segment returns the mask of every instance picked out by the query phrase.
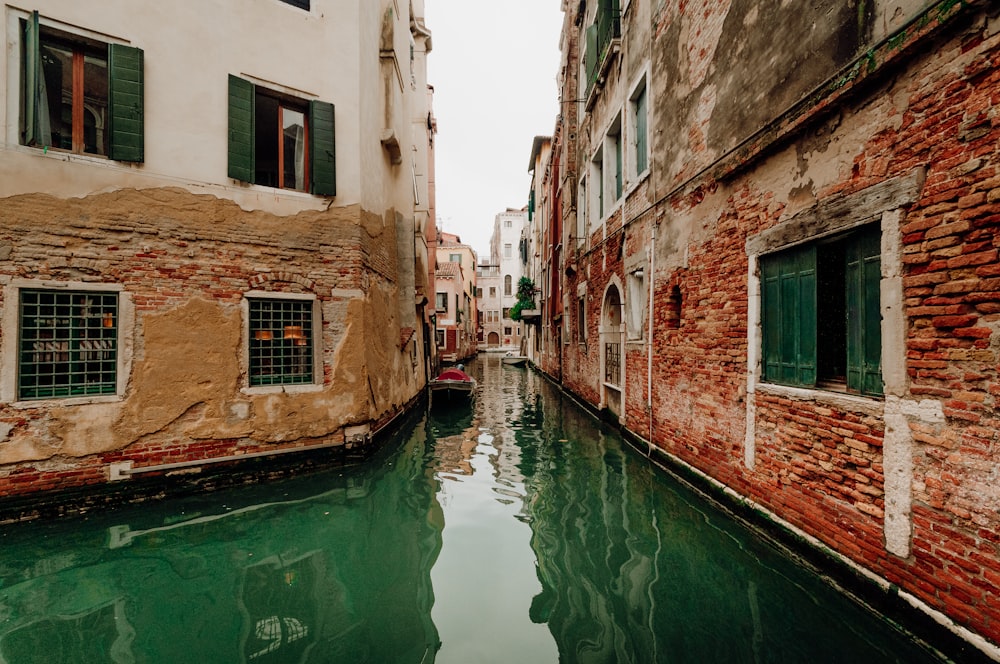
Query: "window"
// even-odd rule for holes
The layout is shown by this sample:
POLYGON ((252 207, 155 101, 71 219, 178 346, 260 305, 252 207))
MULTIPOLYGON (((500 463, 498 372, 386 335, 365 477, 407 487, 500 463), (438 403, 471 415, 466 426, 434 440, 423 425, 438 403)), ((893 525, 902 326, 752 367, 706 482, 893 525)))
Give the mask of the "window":
POLYGON ((478 298, 482 298, 483 296, 483 290, 481 287, 477 287, 476 290, 476 297, 478 298))
POLYGON ((229 75, 229 118, 228 175, 235 179, 265 186, 303 191, 318 195, 336 196, 334 105, 316 100, 307 101, 259 87, 246 80, 229 75))
POLYGON ((70 151, 75 153, 107 156, 118 161, 143 162, 143 50, 115 43, 109 44, 41 26, 38 13, 34 12, 29 19, 22 22, 23 45, 22 54, 22 93, 20 139, 24 145, 70 151))
POLYGON ((508 326, 504 326, 504 334, 509 337, 512 333, 512 327, 508 326))
POLYGON ((17 369, 17 398, 21 400, 115 394, 117 381, 118 331, 118 294, 110 292, 33 290, 20 290, 19 329, 19 353, 17 369))
POLYGON ((631 139, 629 144, 632 155, 630 163, 633 170, 630 175, 636 179, 648 169, 648 132, 647 89, 645 75, 633 91, 630 101, 629 108, 631 139))
POLYGON ((578 192, 578 205, 576 215, 577 226, 576 230, 577 240, 577 247, 583 245, 588 237, 587 212, 588 201, 587 194, 587 183, 586 178, 580 180, 578 192))
POLYGON ((495 298, 497 296, 496 287, 489 287, 489 295, 491 298, 495 298))
POLYGON ((508 243, 504 244, 504 258, 508 258, 506 259, 512 258, 512 244, 508 243))
POLYGON ((623 147, 621 139, 621 120, 620 115, 614 122, 606 136, 604 154, 608 161, 603 168, 609 179, 604 183, 608 190, 604 198, 613 202, 617 201, 621 198, 623 191, 623 147))
POLYGON ((853 232, 761 257, 762 311, 764 379, 768 382, 799 386, 838 389, 868 395, 882 395, 880 282, 881 276, 880 231, 876 224, 853 232))
POLYGON ((503 319, 509 319, 510 315, 510 308, 506 307, 502 309, 502 315, 503 319))
POLYGON ((310 0, 281 0, 281 1, 293 6, 306 10, 310 10, 310 0))
POLYGON ((579 342, 585 342, 587 337, 586 318, 585 297, 577 297, 577 337, 579 342))
POLYGON ((436 294, 435 309, 440 312, 448 312, 448 294, 443 292, 437 292, 436 294))
POLYGON ((449 255, 449 262, 453 262, 461 264, 462 260, 462 258, 461 254, 454 254, 454 253, 449 255))
POLYGON ((248 298, 249 310, 249 362, 250 386, 257 386, 312 383, 314 378, 313 301, 296 299, 270 299, 248 298))
POLYGON ((436 347, 443 348, 445 345, 445 331, 438 328, 435 332, 436 347))
POLYGON ((589 178, 591 183, 590 190, 590 201, 589 208, 591 229, 597 226, 604 216, 605 211, 604 206, 605 201, 604 194, 605 190, 604 181, 604 152, 602 146, 594 156, 591 162, 589 178))
POLYGON ((512 296, 512 279, 511 275, 504 275, 504 296, 512 296))
POLYGON ((605 62, 610 56, 613 51, 610 44, 621 37, 621 26, 619 0, 598 0, 596 4, 596 14, 593 23, 585 30, 584 68, 587 95, 591 91, 601 75, 605 62))
MULTIPOLYGON (((512 228, 512 220, 508 219, 504 221, 504 227, 507 228, 512 228)), ((535 192, 531 192, 532 197, 534 193, 535 192)))
POLYGON ((627 274, 627 290, 626 325, 627 338, 631 340, 643 339, 643 328, 642 324, 647 302, 647 290, 644 277, 644 271, 640 268, 627 274))

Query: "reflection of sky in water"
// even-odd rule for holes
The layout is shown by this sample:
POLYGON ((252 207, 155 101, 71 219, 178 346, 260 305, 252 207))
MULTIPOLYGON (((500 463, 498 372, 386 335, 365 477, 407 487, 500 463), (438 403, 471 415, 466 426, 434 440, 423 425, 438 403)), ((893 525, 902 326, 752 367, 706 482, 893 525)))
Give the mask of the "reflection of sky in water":
POLYGON ((443 644, 436 661, 461 663, 516 662, 554 662, 558 660, 556 646, 545 626, 531 623, 529 613, 531 598, 542 590, 534 570, 534 555, 530 549, 530 528, 515 518, 522 506, 523 486, 497 478, 495 464, 498 453, 493 435, 483 430, 474 439, 477 443, 469 460, 471 472, 465 475, 438 473, 442 480, 438 498, 442 506, 445 526, 442 536, 442 550, 432 573, 435 601, 432 616, 443 644))
POLYGON ((553 662, 932 662, 925 652, 662 474, 653 470, 530 370, 501 366, 499 356, 485 356, 469 366, 481 389, 473 408, 432 414, 403 432, 405 438, 364 466, 46 524, 9 525, 0 531, 0 664, 232 662, 512 663, 553 662))

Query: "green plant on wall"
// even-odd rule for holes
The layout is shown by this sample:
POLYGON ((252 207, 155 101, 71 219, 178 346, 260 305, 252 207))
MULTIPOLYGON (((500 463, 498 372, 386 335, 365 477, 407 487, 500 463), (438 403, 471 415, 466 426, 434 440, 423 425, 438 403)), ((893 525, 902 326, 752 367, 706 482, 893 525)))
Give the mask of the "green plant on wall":
POLYGON ((534 303, 535 285, 533 281, 527 277, 521 277, 518 283, 517 292, 517 301, 511 309, 509 316, 511 320, 517 321, 521 319, 521 310, 527 310, 534 309, 535 305, 534 303))

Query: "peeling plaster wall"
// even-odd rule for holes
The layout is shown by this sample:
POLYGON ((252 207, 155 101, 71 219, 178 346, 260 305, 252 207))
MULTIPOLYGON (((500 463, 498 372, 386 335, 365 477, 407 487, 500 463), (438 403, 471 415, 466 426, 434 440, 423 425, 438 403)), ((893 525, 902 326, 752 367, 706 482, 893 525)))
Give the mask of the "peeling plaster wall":
MULTIPOLYGON (((131 325, 122 317, 127 370, 120 399, 0 403, 4 434, 0 451, 0 481, 20 463, 56 459, 71 460, 98 455, 106 460, 135 458, 138 463, 173 461, 262 449, 279 443, 301 445, 316 441, 344 439, 343 427, 374 422, 398 411, 412 399, 422 385, 409 357, 400 351, 395 226, 356 207, 302 212, 289 218, 242 210, 234 203, 177 189, 122 190, 68 201, 35 194, 6 198, 0 206, 0 245, 8 256, 0 267, 0 282, 9 296, 12 284, 120 284, 135 310, 131 325), (322 311, 321 382, 313 388, 247 389, 243 296, 250 291, 314 294, 322 311)), ((17 299, 4 299, 1 311, 6 318, 17 309, 17 299)), ((4 353, 5 371, 16 356, 4 353)))

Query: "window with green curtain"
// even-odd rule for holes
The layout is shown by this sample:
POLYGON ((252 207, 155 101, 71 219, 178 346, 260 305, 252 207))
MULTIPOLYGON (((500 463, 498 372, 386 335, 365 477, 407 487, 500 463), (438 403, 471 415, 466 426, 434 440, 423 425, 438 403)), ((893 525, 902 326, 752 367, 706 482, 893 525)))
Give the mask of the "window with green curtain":
POLYGON ((86 154, 106 155, 115 160, 139 163, 144 162, 144 66, 142 49, 120 44, 101 44, 65 33, 47 30, 40 23, 38 12, 33 12, 23 24, 21 119, 21 144, 47 149, 51 148, 86 154))
POLYGON ((883 395, 881 368, 881 316, 880 285, 881 275, 880 230, 877 224, 870 224, 848 234, 810 243, 760 258, 763 376, 766 382, 844 391, 873 396, 883 395))

